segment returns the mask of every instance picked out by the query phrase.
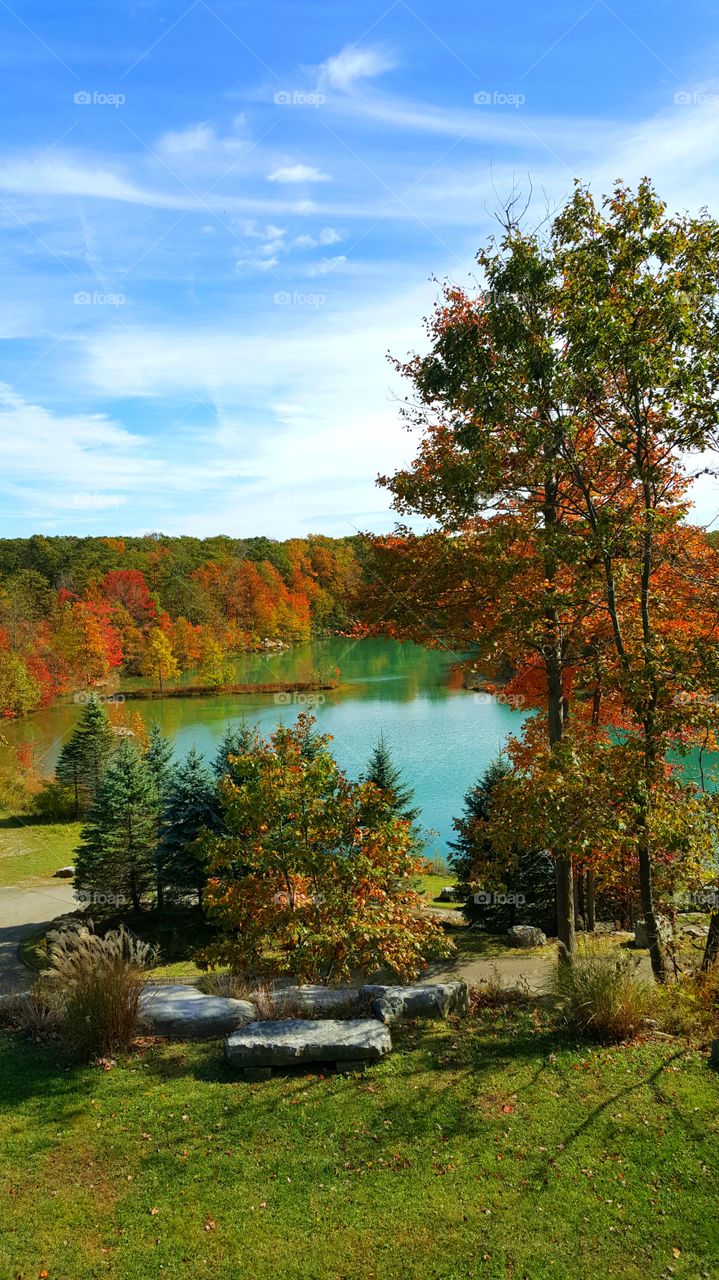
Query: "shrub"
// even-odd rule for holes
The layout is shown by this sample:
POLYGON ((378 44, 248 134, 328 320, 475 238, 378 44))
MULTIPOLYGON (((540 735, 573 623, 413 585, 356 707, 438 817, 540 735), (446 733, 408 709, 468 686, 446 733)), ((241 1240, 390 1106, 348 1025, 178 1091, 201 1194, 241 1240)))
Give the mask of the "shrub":
POLYGON ((33 815, 44 821, 53 822, 72 820, 75 815, 75 804, 73 792, 62 783, 52 780, 46 780, 40 789, 31 799, 30 810, 33 815))
POLYGON ((576 957, 572 965, 560 962, 553 976, 550 991, 560 999, 568 1023, 582 1033, 604 1042, 614 1042, 635 1038, 654 1000, 653 984, 637 977, 636 970, 641 960, 627 951, 606 951, 584 948, 576 957))
POLYGON ((101 937, 84 926, 48 933, 48 967, 40 977, 55 992, 62 1008, 60 1031, 70 1050, 84 1060, 108 1056, 127 1049, 135 1033, 140 995, 146 983, 146 971, 155 958, 151 947, 131 936, 123 926, 101 937))

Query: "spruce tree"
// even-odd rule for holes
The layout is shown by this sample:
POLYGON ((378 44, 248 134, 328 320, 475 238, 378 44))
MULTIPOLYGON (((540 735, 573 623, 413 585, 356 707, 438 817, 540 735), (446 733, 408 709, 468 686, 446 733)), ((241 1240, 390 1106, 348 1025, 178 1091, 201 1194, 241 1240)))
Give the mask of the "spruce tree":
POLYGON ((74 816, 75 820, 80 816, 82 800, 83 776, 79 739, 74 735, 62 747, 56 766, 55 773, 56 782, 67 788, 73 795, 74 816))
POLYGON ((162 730, 159 724, 155 723, 151 726, 149 744, 144 756, 145 762, 153 777, 159 798, 164 801, 168 789, 171 784, 174 770, 173 749, 172 743, 162 730))
POLYGON ((383 735, 380 735, 379 741, 373 750, 367 765, 367 770, 360 780, 373 783, 383 793, 392 816, 414 823, 420 814, 420 809, 412 804, 414 797, 413 789, 403 783, 401 770, 394 762, 383 735))
POLYGON ((59 782, 72 787, 77 799, 78 814, 87 812, 95 801, 106 766, 118 743, 105 708, 92 693, 85 705, 71 737, 62 749, 56 770, 56 777, 59 782))
POLYGON ((231 764, 230 757, 252 753, 258 748, 260 741, 259 731, 257 725, 250 725, 243 719, 238 725, 227 727, 219 745, 211 767, 218 782, 224 777, 230 777, 232 781, 239 785, 243 781, 238 775, 236 767, 231 764))
POLYGON ((191 892, 197 893, 200 906, 207 877, 206 847, 202 839, 206 832, 217 832, 219 825, 219 813, 215 783, 202 757, 193 746, 184 763, 177 765, 172 772, 164 799, 157 855, 158 883, 173 895, 184 895, 191 892))
POLYGON ((469 788, 464 798, 462 814, 453 822, 458 837, 449 843, 451 866, 457 877, 464 901, 463 913, 471 921, 491 931, 501 932, 519 922, 533 924, 551 934, 556 934, 556 911, 553 862, 545 850, 516 849, 509 865, 505 857, 501 860, 483 833, 482 824, 488 817, 495 788, 512 770, 506 758, 500 756, 491 761, 479 781, 469 788))
POLYGON ((152 775, 134 744, 124 740, 113 754, 106 768, 86 824, 81 833, 81 842, 75 857, 75 888, 95 902, 101 894, 116 899, 116 906, 129 901, 136 912, 141 909, 142 899, 154 884, 159 799, 152 775))

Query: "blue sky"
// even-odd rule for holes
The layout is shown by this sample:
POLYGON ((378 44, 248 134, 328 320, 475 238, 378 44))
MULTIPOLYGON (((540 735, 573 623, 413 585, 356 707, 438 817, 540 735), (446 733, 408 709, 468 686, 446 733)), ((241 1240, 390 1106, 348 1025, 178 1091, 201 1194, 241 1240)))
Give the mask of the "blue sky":
MULTIPOLYGON (((715 3, 618 1, 496 4, 317 0, 125 0, 0 0, 0 231, 4 292, 0 316, 0 468, 6 536, 33 533, 179 533, 289 536, 392 526, 388 503, 373 479, 411 457, 413 443, 400 424, 396 400, 403 392, 385 358, 422 347, 423 322, 443 277, 469 284, 477 245, 493 230, 493 210, 517 181, 554 207, 580 176, 602 192, 618 177, 631 182, 648 172, 671 207, 719 211, 719 91, 715 3)), ((708 520, 719 503, 705 480, 697 511, 708 520)))

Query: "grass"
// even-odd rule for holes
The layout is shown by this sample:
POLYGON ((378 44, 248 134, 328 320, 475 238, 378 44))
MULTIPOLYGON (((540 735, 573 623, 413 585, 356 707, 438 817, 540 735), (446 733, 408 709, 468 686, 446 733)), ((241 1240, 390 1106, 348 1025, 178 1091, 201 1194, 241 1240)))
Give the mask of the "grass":
POLYGON ((456 883, 456 877, 450 873, 443 875, 437 875, 432 873, 418 877, 416 884, 417 890, 426 901, 428 905, 435 905, 444 908, 459 908, 461 904, 449 902, 445 903, 439 903, 438 898, 442 888, 456 883))
POLYGON ((363 1078, 293 1074, 254 1086, 238 1082, 222 1061, 220 1045, 167 1045, 148 1043, 110 1069, 64 1067, 50 1050, 0 1036, 0 1171, 4 1208, 0 1247, 0 1275, 72 1280, 154 1280, 162 1276, 204 1280, 251 1273, 254 1280, 466 1280, 472 1279, 565 1280, 712 1277, 719 1266, 718 1171, 719 1082, 701 1052, 675 1040, 599 1049, 579 1044, 556 1029, 540 1006, 516 1001, 505 1008, 483 1008, 465 1025, 430 1024, 393 1030, 395 1053, 363 1078))
POLYGON ((59 868, 73 863, 74 854, 79 840, 80 823, 53 823, 41 822, 35 819, 13 816, 4 811, 0 811, 0 887, 5 887, 38 877, 48 878, 59 868))

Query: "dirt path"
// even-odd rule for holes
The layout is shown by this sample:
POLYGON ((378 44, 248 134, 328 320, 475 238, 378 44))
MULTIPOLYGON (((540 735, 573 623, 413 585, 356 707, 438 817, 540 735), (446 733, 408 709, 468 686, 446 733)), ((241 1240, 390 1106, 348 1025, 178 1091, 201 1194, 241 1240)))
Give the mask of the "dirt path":
POLYGON ((39 881, 31 886, 23 885, 0 888, 0 992, 5 993, 27 990, 32 980, 32 974, 18 958, 17 951, 20 944, 27 935, 48 924, 56 917, 74 909, 77 905, 74 900, 72 882, 62 881, 39 881))

